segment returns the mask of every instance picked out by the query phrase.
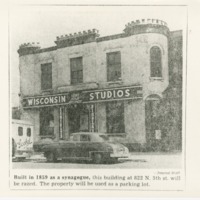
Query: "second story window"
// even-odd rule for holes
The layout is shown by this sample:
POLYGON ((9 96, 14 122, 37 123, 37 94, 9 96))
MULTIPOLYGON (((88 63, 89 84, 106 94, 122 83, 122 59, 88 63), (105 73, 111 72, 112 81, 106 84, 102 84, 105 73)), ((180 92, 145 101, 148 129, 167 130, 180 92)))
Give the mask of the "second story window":
POLYGON ((83 83, 83 72, 82 57, 77 57, 79 58, 71 58, 70 60, 71 76, 71 84, 74 84, 83 83))
POLYGON ((52 89, 52 64, 50 63, 45 63, 47 64, 42 64, 41 67, 41 89, 44 90, 52 89))
POLYGON ((162 62, 161 51, 159 47, 155 46, 151 48, 150 53, 150 63, 151 77, 160 77, 161 79, 162 75, 162 62))
POLYGON ((121 53, 119 52, 113 52, 111 53, 107 53, 107 81, 116 81, 120 79, 121 77, 121 53))

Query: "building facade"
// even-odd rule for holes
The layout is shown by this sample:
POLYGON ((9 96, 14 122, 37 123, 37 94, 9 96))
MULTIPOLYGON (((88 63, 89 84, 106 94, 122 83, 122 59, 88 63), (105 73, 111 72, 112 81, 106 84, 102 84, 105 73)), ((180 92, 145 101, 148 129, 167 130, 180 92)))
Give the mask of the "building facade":
POLYGON ((160 20, 149 19, 145 20, 143 19, 128 23, 122 33, 103 37, 99 37, 99 32, 95 29, 57 37, 55 42, 55 46, 48 48, 41 48, 38 44, 30 43, 21 45, 18 50, 19 56, 20 81, 21 104, 23 111, 22 118, 31 121, 34 125, 34 141, 38 141, 45 138, 52 138, 55 140, 68 139, 71 133, 80 131, 99 132, 103 132, 109 134, 115 140, 121 141, 126 144, 153 144, 161 142, 164 138, 162 127, 163 127, 158 114, 164 97, 163 94, 169 86, 169 46, 171 33, 166 23, 160 20))

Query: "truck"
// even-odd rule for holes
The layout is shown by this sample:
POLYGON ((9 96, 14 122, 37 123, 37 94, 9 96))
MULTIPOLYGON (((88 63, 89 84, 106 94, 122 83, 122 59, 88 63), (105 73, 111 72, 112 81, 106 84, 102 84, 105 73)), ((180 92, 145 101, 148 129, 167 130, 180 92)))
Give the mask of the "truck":
POLYGON ((33 152, 33 135, 34 127, 32 123, 28 121, 22 120, 17 120, 13 119, 12 122, 11 130, 12 134, 11 133, 12 138, 11 143, 12 143, 11 148, 12 146, 12 157, 13 159, 22 160, 28 157, 30 157, 33 152))

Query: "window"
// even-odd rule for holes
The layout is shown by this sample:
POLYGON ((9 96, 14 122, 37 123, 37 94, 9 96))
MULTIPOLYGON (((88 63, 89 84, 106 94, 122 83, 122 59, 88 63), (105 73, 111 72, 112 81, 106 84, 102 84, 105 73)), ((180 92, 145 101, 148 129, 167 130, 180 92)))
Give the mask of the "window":
POLYGON ((150 53, 150 65, 151 73, 151 77, 162 77, 162 64, 161 55, 161 51, 159 47, 154 46, 154 47, 151 48, 150 53))
POLYGON ((106 107, 107 121, 106 119, 107 127, 107 132, 110 133, 123 133, 125 132, 124 119, 124 106, 123 102, 110 102, 112 103, 107 103, 106 107))
POLYGON ((82 57, 77 57, 79 58, 74 58, 70 59, 71 76, 71 84, 75 84, 82 83, 83 81, 83 72, 82 57))
POLYGON ((27 128, 27 136, 30 137, 31 135, 31 128, 27 128))
POLYGON ((107 80, 110 81, 116 81, 120 79, 121 77, 121 53, 119 52, 113 52, 111 53, 107 53, 107 80))
POLYGON ((23 136, 23 127, 18 127, 18 134, 19 136, 23 136))
POLYGON ((53 109, 48 107, 46 108, 42 108, 40 111, 40 135, 43 136, 54 136, 54 120, 53 109))
POLYGON ((80 141, 90 141, 90 136, 88 135, 80 135, 80 141))
POLYGON ((73 140, 74 141, 80 141, 80 135, 76 135, 72 136, 73 140))
POLYGON ((52 64, 50 63, 45 63, 47 64, 42 64, 41 67, 41 89, 44 90, 52 89, 52 64))

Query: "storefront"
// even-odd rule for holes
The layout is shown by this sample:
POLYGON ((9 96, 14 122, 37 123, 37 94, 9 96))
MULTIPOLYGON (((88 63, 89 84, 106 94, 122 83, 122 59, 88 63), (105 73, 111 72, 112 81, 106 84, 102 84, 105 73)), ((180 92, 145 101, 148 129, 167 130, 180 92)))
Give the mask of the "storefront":
MULTIPOLYGON (((129 86, 127 87, 111 88, 107 88, 96 90, 89 90, 73 92, 58 94, 42 96, 29 97, 23 98, 23 108, 28 111, 35 110, 39 111, 39 134, 40 138, 51 138, 68 139, 72 133, 81 131, 86 132, 105 132, 110 135, 114 136, 123 135, 127 134, 128 126, 131 126, 129 119, 132 114, 127 106, 131 106, 137 104, 138 101, 143 103, 142 96, 142 86, 129 86), (55 126, 59 126, 59 133, 56 131, 55 126), (54 116, 57 110, 59 117, 54 116)), ((142 113, 142 108, 141 111, 141 115, 138 116, 138 118, 145 117, 142 113)))

